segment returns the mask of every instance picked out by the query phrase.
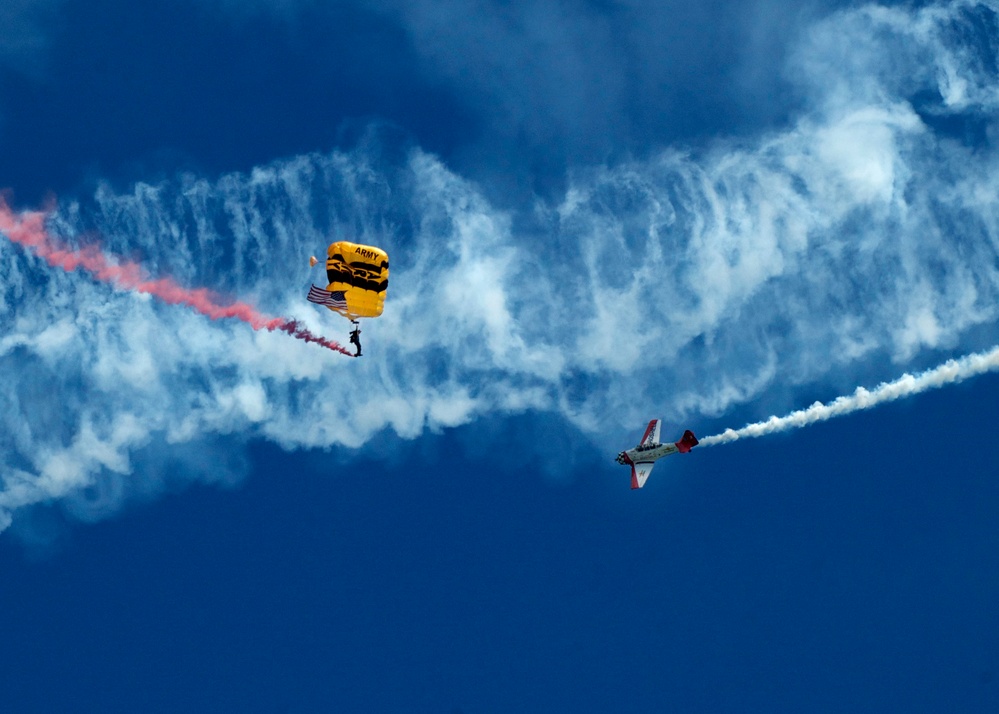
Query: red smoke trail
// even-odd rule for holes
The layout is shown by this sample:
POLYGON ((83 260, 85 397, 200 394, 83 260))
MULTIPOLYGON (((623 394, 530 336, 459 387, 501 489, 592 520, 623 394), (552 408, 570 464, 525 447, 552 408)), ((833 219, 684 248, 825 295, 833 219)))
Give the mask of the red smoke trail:
POLYGON ((98 280, 129 290, 152 295, 169 304, 186 305, 214 320, 225 318, 235 318, 248 324, 255 330, 281 331, 306 342, 313 343, 351 357, 356 356, 334 341, 313 334, 292 319, 266 317, 249 304, 238 302, 222 305, 208 289, 186 289, 168 277, 155 280, 144 279, 142 267, 134 262, 111 263, 97 247, 92 245, 76 249, 61 243, 48 234, 44 226, 46 214, 42 212, 25 212, 16 216, 0 197, 0 229, 11 241, 27 248, 52 265, 68 272, 81 269, 91 274, 98 280))

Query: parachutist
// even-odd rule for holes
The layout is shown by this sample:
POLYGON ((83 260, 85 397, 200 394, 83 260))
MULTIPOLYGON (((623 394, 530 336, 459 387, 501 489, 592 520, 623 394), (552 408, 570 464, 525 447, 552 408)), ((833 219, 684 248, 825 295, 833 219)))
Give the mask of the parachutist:
POLYGON ((350 334, 350 342, 356 346, 356 352, 355 357, 360 357, 362 353, 361 352, 361 345, 359 340, 360 328, 356 327, 350 334))
MULTIPOLYGON (((359 337, 358 318, 375 318, 382 315, 389 274, 388 254, 376 246, 361 245, 346 241, 338 241, 329 245, 327 252, 326 270, 329 283, 325 289, 311 284, 307 298, 309 302, 324 306, 350 320, 356 329, 350 335, 350 341, 356 348, 355 358, 361 356, 361 347, 359 337)), ((310 266, 318 265, 319 260, 310 259, 310 266)))

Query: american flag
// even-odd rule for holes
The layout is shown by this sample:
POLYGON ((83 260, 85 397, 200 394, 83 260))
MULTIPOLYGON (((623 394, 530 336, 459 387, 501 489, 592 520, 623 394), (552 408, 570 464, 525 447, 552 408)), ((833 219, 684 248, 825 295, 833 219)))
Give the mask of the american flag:
POLYGON ((336 309, 347 310, 347 304, 343 291, 330 291, 311 285, 307 299, 311 302, 318 304, 332 307, 336 309))

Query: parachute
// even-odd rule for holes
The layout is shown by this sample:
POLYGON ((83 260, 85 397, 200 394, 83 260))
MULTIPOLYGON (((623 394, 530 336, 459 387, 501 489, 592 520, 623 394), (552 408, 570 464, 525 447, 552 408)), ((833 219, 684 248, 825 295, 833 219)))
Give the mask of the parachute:
MULTIPOLYGON (((358 244, 346 241, 337 241, 328 246, 326 266, 329 283, 325 291, 313 286, 308 297, 310 301, 321 304, 353 321, 359 318, 379 317, 382 313, 388 283, 389 263, 387 253, 378 247, 358 244)), ((309 264, 314 265, 318 262, 313 256, 309 264)))

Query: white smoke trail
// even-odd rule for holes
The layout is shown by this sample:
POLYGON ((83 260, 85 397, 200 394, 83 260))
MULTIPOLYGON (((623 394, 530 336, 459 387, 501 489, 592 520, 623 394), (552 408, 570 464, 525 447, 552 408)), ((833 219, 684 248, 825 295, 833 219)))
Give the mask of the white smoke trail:
POLYGON ((752 438, 803 427, 907 397, 929 390, 951 385, 988 372, 999 370, 999 346, 987 352, 970 354, 958 359, 950 360, 936 367, 915 375, 907 373, 894 381, 883 383, 871 390, 859 386, 852 395, 841 396, 829 403, 816 402, 807 408, 793 412, 783 417, 772 416, 767 420, 747 425, 738 430, 726 429, 723 433, 699 439, 700 446, 709 446, 728 443, 744 438, 752 438))

